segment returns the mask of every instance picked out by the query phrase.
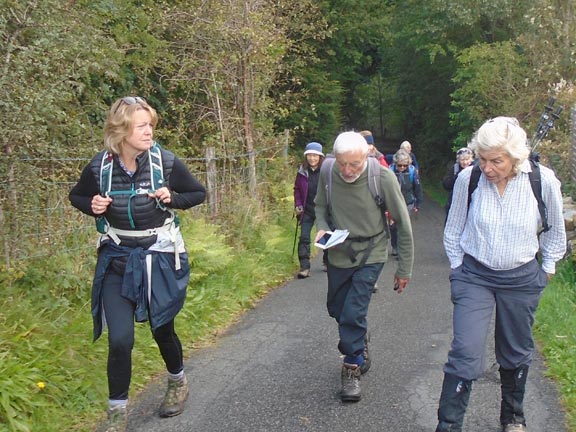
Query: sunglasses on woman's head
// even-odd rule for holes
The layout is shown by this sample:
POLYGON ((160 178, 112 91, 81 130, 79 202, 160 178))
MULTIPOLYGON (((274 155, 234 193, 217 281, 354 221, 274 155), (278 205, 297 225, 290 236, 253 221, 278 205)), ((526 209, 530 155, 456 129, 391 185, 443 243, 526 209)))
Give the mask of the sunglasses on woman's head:
MULTIPOLYGON (((123 97, 121 100, 124 104, 129 105, 133 105, 137 103, 147 103, 145 99, 141 97, 135 96, 129 96, 127 97, 123 97)), ((117 109, 114 111, 114 115, 116 113, 118 109, 122 104, 121 103, 115 108, 117 109)))

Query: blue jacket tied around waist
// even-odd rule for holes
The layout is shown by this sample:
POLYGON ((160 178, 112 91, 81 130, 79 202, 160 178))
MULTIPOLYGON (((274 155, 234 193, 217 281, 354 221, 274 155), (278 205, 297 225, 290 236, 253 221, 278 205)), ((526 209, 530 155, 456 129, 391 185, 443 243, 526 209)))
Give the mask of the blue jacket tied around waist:
POLYGON ((136 322, 144 322, 149 319, 153 331, 173 319, 183 306, 186 295, 186 290, 190 275, 190 270, 187 253, 178 254, 181 268, 175 271, 175 254, 139 248, 122 247, 109 240, 100 247, 92 291, 92 305, 91 310, 94 322, 94 329, 93 340, 96 341, 102 333, 105 326, 105 315, 102 303, 102 291, 104 278, 112 260, 121 257, 129 257, 123 279, 121 295, 136 304, 135 317, 136 322), (160 286, 163 288, 155 291, 154 286, 160 286))

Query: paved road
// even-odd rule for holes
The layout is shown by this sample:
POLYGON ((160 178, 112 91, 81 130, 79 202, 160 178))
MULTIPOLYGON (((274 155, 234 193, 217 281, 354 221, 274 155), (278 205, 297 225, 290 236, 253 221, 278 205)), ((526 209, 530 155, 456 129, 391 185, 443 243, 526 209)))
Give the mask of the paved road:
MULTIPOLYGON (((161 419, 155 414, 164 392, 164 380, 152 384, 131 406, 128 431, 153 432, 201 431, 268 432, 337 432, 362 431, 433 432, 436 424, 436 411, 442 376, 442 365, 446 358, 451 336, 451 307, 447 280, 449 269, 441 241, 444 215, 442 208, 427 201, 414 225, 417 254, 413 281, 402 295, 393 292, 391 284, 395 261, 386 266, 379 282, 380 290, 373 296, 369 313, 369 324, 372 336, 372 368, 362 379, 362 401, 345 404, 339 400, 341 358, 337 349, 337 327, 325 311, 326 277, 315 260, 311 278, 294 280, 273 291, 211 347, 194 352, 186 365, 191 391, 185 413, 172 419, 161 419)), ((565 432, 564 419, 553 384, 543 376, 544 368, 539 357, 531 369, 525 404, 530 432, 554 431, 565 432)), ((467 432, 498 432, 499 388, 496 368, 491 368, 474 386, 465 426, 467 432)))

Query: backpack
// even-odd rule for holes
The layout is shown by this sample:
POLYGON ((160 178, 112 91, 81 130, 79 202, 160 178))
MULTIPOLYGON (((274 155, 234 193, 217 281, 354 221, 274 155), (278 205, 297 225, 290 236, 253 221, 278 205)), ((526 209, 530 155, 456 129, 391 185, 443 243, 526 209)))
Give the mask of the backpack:
MULTIPOLYGON (((106 151, 102 158, 100 170, 100 194, 105 197, 119 195, 129 195, 131 198, 138 195, 153 193, 164 185, 164 179, 162 159, 161 148, 159 144, 154 142, 152 146, 148 151, 150 167, 150 173, 151 189, 111 190, 113 166, 114 161, 112 153, 106 151)), ((106 234, 109 228, 109 224, 104 215, 102 215, 96 218, 96 223, 97 231, 102 234, 106 234)), ((166 207, 163 203, 157 200, 158 207, 173 214, 174 212, 166 207)), ((135 228, 129 206, 128 213, 131 226, 135 228)))
MULTIPOLYGON (((532 171, 528 173, 532 191, 538 203, 538 208, 542 222, 542 228, 538 234, 549 231, 551 227, 548 225, 547 210, 542 197, 542 189, 540 168, 539 166, 538 155, 531 153, 529 160, 531 165, 532 171)), ((468 211, 470 206, 472 193, 474 192, 478 185, 479 179, 481 174, 481 170, 479 164, 475 163, 473 167, 468 188, 468 196, 467 205, 468 211)))

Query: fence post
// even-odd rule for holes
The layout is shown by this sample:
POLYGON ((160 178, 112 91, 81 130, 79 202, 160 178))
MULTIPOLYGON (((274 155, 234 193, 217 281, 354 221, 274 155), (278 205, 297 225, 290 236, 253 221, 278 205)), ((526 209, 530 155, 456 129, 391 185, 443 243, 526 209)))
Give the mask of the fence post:
POLYGON ((284 163, 287 164, 288 162, 288 152, 290 140, 290 133, 288 129, 284 129, 284 138, 282 156, 284 160, 284 163))
POLYGON ((210 216, 215 217, 218 211, 217 204, 217 173, 215 153, 215 147, 206 147, 206 170, 207 174, 206 178, 207 184, 206 186, 207 190, 207 198, 210 216))
POLYGON ((571 140, 570 169, 571 181, 573 185, 576 185, 576 105, 571 110, 570 134, 571 140))

